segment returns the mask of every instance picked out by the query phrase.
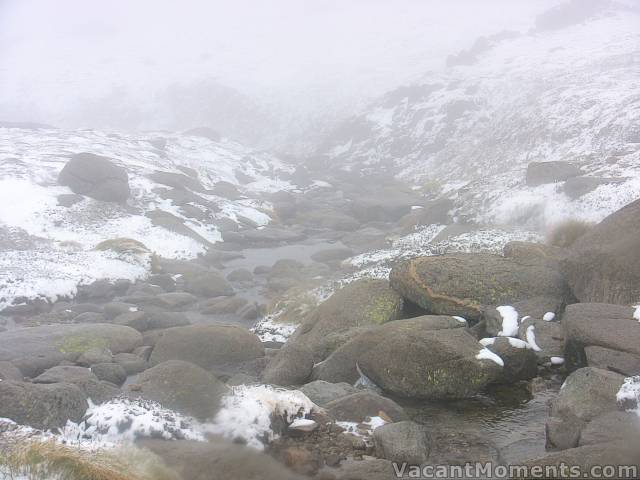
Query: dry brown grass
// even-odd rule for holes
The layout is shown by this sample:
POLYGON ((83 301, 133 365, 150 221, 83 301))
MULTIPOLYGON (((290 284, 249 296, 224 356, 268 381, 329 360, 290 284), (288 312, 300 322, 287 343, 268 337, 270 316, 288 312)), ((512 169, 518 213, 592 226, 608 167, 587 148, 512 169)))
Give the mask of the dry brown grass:
POLYGON ((24 441, 11 445, 4 445, 0 450, 0 476, 5 472, 6 479, 25 478, 31 480, 180 480, 178 476, 163 465, 161 460, 149 452, 135 448, 105 450, 91 452, 49 441, 24 441))
POLYGON ((579 238, 587 232, 592 227, 591 223, 578 220, 568 220, 554 226, 550 231, 547 238, 548 244, 559 247, 566 248, 571 247, 576 241, 579 238))

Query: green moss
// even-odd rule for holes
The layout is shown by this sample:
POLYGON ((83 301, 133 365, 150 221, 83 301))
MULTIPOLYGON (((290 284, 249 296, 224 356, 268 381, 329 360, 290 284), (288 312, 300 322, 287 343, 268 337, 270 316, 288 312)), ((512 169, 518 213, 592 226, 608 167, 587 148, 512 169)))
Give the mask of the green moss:
POLYGON ((368 307, 366 318, 369 323, 379 325, 394 319, 398 316, 400 308, 400 300, 394 295, 387 295, 376 298, 368 307))
POLYGON ((89 350, 99 348, 107 348, 109 343, 103 338, 79 334, 77 335, 71 335, 65 338, 62 344, 59 348, 60 353, 67 355, 81 354, 89 350))

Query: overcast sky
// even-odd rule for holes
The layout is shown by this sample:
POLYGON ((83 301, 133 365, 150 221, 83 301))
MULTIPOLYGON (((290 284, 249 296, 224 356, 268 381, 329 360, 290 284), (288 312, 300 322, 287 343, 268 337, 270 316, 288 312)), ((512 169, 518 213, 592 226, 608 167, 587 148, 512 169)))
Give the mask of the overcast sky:
MULTIPOLYGON (((535 15, 560 2, 556 0, 245 0, 175 0, 111 0, 104 2, 81 0, 0 0, 0 119, 45 121, 62 126, 92 126, 92 115, 78 117, 71 112, 79 106, 112 95, 126 96, 138 108, 145 106, 150 113, 170 84, 187 84, 204 79, 214 79, 276 109, 295 110, 297 114, 312 116, 328 108, 348 109, 387 90, 415 79, 427 70, 443 66, 445 56, 467 47, 480 35, 495 33, 503 29, 526 30, 532 25, 535 15)), ((166 126, 151 113, 139 127, 152 128, 166 126)))

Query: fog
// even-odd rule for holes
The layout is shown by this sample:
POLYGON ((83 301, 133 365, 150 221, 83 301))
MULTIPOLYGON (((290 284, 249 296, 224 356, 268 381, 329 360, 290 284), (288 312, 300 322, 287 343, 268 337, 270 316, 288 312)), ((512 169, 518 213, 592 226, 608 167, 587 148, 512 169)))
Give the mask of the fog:
POLYGON ((182 129, 208 124, 241 141, 269 147, 308 141, 336 120, 352 114, 376 96, 444 67, 446 56, 470 46, 477 37, 506 30, 527 31, 538 14, 559 2, 555 0, 518 1, 502 0, 481 1, 385 0, 336 0, 218 1, 191 0, 180 2, 143 0, 134 2, 119 0, 98 3, 79 0, 3 0, 0 4, 0 120, 41 122, 67 128, 182 129))

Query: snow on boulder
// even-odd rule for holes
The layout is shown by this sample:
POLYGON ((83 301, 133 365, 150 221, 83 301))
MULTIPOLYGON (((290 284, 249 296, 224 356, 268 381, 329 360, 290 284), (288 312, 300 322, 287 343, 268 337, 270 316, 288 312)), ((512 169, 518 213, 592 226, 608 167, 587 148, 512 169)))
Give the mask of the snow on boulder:
POLYGON ((127 171, 106 157, 89 153, 80 153, 74 155, 59 174, 58 181, 60 185, 67 186, 75 193, 88 196, 98 200, 123 203, 129 198, 130 192, 129 182, 127 171))

